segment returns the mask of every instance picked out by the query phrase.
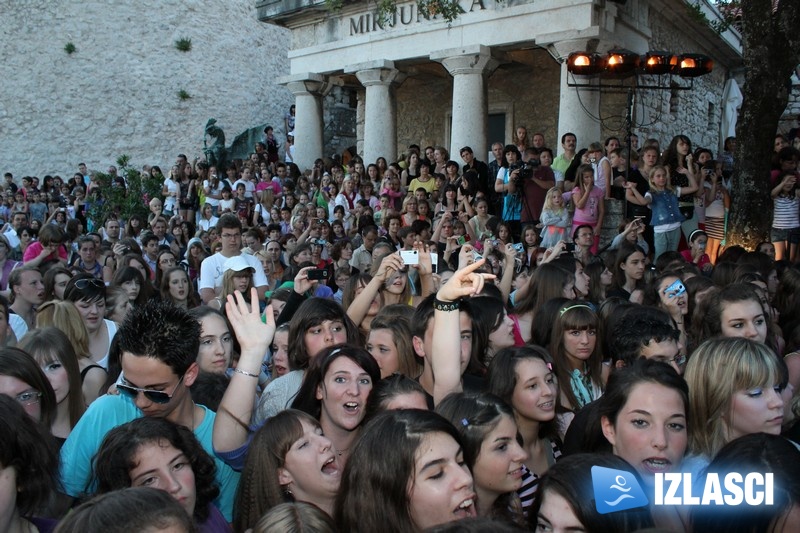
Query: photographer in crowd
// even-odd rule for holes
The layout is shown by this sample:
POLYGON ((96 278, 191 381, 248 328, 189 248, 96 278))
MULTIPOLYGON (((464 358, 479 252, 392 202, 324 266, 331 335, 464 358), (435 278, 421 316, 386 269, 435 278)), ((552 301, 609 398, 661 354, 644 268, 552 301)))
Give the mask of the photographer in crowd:
POLYGON ((512 235, 516 241, 520 236, 521 222, 538 224, 543 206, 547 191, 555 185, 555 177, 551 168, 541 166, 539 158, 539 149, 529 148, 526 152, 527 162, 520 161, 520 154, 515 145, 507 145, 505 149, 505 155, 509 166, 500 168, 495 184, 495 191, 499 193, 505 193, 502 219, 510 226, 512 235))
POLYGON ((521 220, 523 224, 531 223, 535 225, 539 223, 547 191, 556 185, 555 175, 551 167, 541 165, 540 158, 540 153, 545 150, 550 153, 548 148, 528 148, 526 151, 527 161, 520 165, 519 179, 522 198, 521 220))

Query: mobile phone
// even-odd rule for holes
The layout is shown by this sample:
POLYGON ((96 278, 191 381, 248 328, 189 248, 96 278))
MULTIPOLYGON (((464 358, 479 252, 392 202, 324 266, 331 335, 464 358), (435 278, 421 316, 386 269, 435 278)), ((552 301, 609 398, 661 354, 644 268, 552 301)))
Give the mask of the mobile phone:
POLYGON ((521 253, 524 252, 524 244, 522 243, 514 243, 512 246, 517 253, 521 253))
POLYGON ((438 272, 438 253, 431 253, 430 256, 431 258, 432 270, 433 274, 438 272))
POLYGON ((317 219, 316 222, 319 225, 321 225, 325 223, 326 222, 325 219, 317 219))
POLYGON ((464 234, 466 235, 459 236, 457 240, 458 246, 462 246, 470 241, 470 237, 468 234, 464 234))
POLYGON ((567 252, 574 252, 575 250, 575 244, 573 243, 565 243, 564 251, 567 252))
POLYGON ((307 276, 309 280, 325 280, 330 276, 329 267, 321 269, 312 269, 307 272, 307 276))
POLYGON ((400 256, 405 266, 406 265, 419 265, 419 254, 418 250, 400 250, 400 256))
POLYGON ((483 256, 476 251, 474 249, 472 253, 473 255, 473 260, 477 262, 484 258, 483 257, 483 256))

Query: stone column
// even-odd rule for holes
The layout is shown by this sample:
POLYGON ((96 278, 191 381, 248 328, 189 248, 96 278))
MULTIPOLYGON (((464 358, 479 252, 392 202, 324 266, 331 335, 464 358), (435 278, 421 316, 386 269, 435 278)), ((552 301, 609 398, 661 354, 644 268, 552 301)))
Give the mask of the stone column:
POLYGON ((492 57, 490 48, 483 45, 471 45, 466 47, 439 51, 431 54, 430 58, 441 63, 453 77, 452 112, 452 122, 450 140, 450 159, 460 162, 459 151, 461 147, 470 146, 477 157, 487 152, 487 126, 488 116, 486 79, 500 63, 492 57))
POLYGON ((405 77, 399 70, 395 69, 393 61, 377 60, 348 67, 345 72, 355 74, 359 81, 365 88, 365 99, 363 149, 363 158, 366 163, 372 163, 382 156, 391 162, 397 158, 396 107, 394 87, 403 81, 405 77))
POLYGON ((567 71, 567 58, 571 52, 590 50, 590 45, 597 46, 597 41, 590 43, 584 40, 563 42, 552 44, 548 48, 552 56, 561 63, 560 90, 560 99, 558 119, 558 138, 557 142, 559 155, 564 152, 560 142, 561 137, 564 133, 571 132, 577 136, 577 148, 586 147, 592 142, 602 142, 600 123, 589 115, 598 117, 600 113, 600 92, 567 86, 571 82, 584 83, 589 82, 591 78, 581 77, 574 77, 567 71))
POLYGON ((323 149, 323 113, 322 98, 330 88, 326 77, 315 73, 305 73, 307 74, 294 75, 280 80, 292 93, 295 97, 296 112, 294 136, 295 150, 295 156, 294 161, 302 171, 312 167, 315 160, 324 156, 323 149))

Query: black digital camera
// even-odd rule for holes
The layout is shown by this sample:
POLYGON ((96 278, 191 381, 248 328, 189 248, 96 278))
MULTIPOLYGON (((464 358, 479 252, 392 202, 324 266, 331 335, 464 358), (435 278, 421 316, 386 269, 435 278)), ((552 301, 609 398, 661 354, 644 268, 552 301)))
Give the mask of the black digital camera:
POLYGON ((513 165, 509 168, 509 172, 512 172, 518 168, 519 172, 514 180, 515 184, 520 182, 522 180, 529 179, 533 177, 534 170, 540 166, 539 160, 533 159, 527 162, 520 162, 513 165))

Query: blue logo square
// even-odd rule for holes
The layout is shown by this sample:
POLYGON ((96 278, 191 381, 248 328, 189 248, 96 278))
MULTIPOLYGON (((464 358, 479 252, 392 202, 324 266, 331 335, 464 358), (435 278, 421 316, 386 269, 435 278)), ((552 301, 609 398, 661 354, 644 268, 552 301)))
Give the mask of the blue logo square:
POLYGON ((597 466, 591 467, 593 489, 597 513, 604 514, 646 506, 649 502, 637 480, 631 472, 597 466))

